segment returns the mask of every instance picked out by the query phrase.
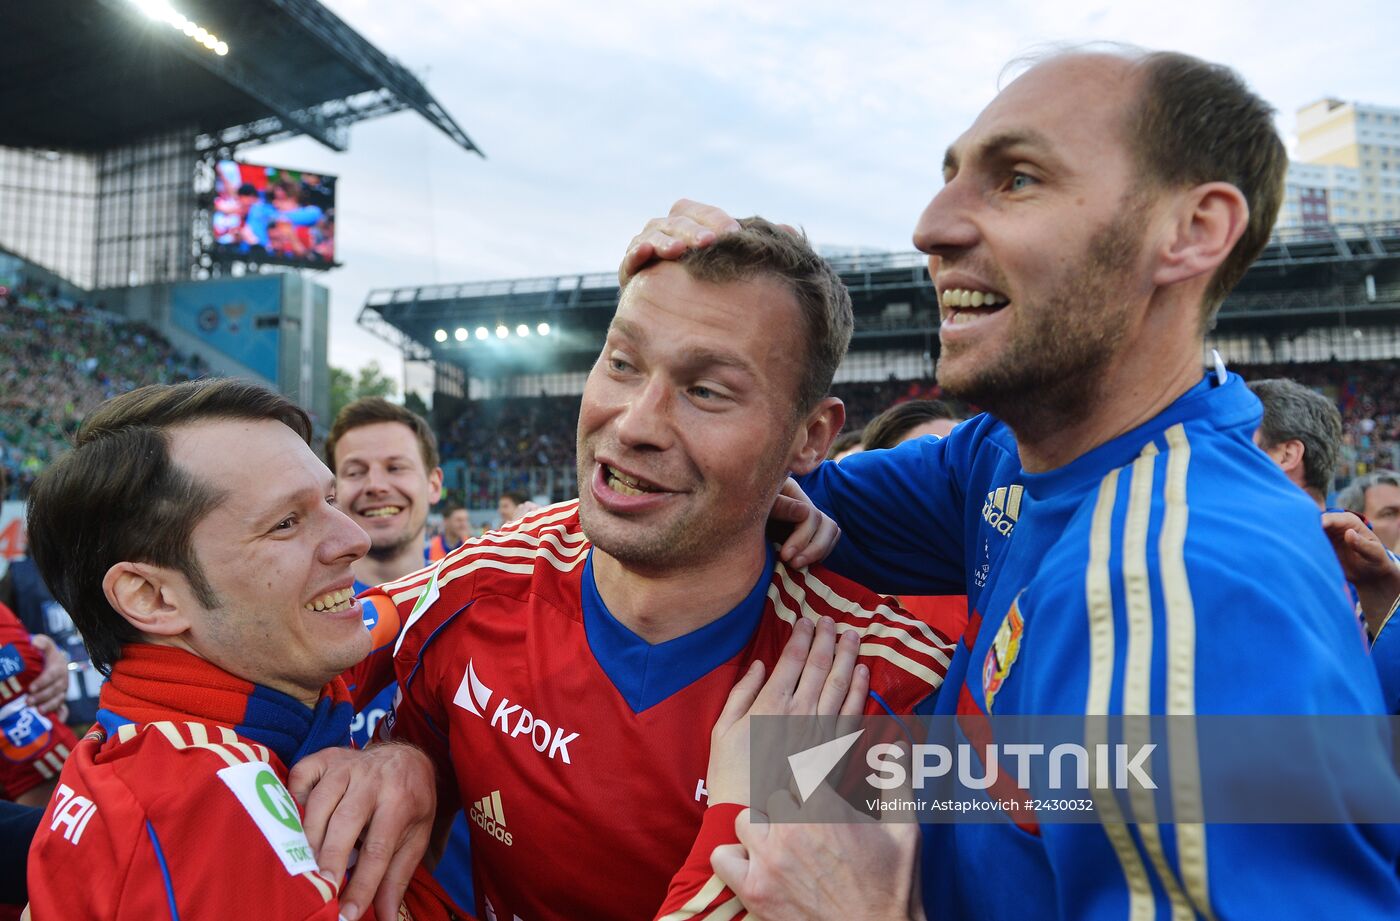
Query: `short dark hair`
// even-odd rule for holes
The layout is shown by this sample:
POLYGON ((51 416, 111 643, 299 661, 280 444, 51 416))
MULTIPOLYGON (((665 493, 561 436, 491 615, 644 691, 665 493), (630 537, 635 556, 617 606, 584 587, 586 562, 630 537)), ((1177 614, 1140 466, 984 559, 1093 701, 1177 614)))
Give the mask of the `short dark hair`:
POLYGON ((862 446, 868 451, 897 446, 910 430, 922 424, 943 419, 958 420, 962 419, 945 401, 916 399, 903 402, 888 408, 869 422, 861 435, 862 446))
POLYGON ((836 370, 847 351, 853 330, 853 311, 849 292, 833 268, 811 248, 805 234, 790 232, 758 216, 740 219, 740 230, 723 234, 709 247, 687 251, 678 261, 695 280, 721 285, 766 276, 777 278, 787 286, 797 303, 802 318, 806 349, 795 407, 798 413, 806 412, 827 394, 836 370))
POLYGON ((325 444, 326 461, 334 474, 336 470, 335 449, 340 439, 349 431, 367 425, 386 422, 396 422, 407 426, 414 434, 418 442, 426 473, 430 473, 439 466, 439 455, 436 437, 427 422, 422 417, 403 406, 391 402, 381 397, 362 397, 343 407, 334 420, 325 444))
POLYGON ((1148 52, 1137 61, 1144 79, 1138 104, 1128 123, 1128 135, 1137 161, 1146 178, 1162 186, 1192 186, 1215 181, 1227 182, 1239 189, 1248 203, 1249 215, 1245 231, 1211 279, 1202 306, 1202 325, 1208 327, 1223 301, 1267 244, 1282 202, 1289 157, 1274 125, 1274 108, 1253 92, 1233 69, 1178 52, 1148 52))
POLYGON ((508 498, 516 504, 519 505, 531 500, 530 495, 521 490, 508 490, 503 492, 500 498, 508 498))
POLYGON ((1331 400, 1293 380, 1280 378, 1254 381, 1247 384, 1264 406, 1263 419, 1258 431, 1262 447, 1272 448, 1286 441, 1297 440, 1303 445, 1304 486, 1325 498, 1330 491, 1338 462, 1343 433, 1341 414, 1331 400))
POLYGON ((450 502, 443 507, 442 512, 443 519, 449 517, 457 511, 468 511, 464 505, 453 502, 450 502))
POLYGON ((271 420, 283 423, 309 444, 312 428, 308 415, 284 396, 257 384, 230 378, 143 387, 110 399, 88 415, 77 433, 74 448, 40 473, 31 491, 28 518, 29 551, 54 597, 69 613, 82 636, 94 665, 105 674, 120 657, 123 644, 141 641, 140 633, 108 603, 102 584, 108 570, 119 561, 140 562, 176 570, 187 578, 202 605, 216 607, 217 599, 190 547, 190 535, 199 521, 225 498, 216 484, 204 482, 178 466, 170 456, 170 428, 211 420, 271 420))

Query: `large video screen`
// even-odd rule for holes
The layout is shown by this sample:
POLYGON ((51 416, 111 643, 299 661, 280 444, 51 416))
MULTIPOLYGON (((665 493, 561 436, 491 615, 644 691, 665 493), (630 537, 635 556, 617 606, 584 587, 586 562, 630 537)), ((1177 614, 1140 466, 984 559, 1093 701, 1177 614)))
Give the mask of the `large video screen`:
POLYGON ((217 162, 212 218, 215 254, 229 258, 322 267, 335 265, 335 177, 316 173, 255 165, 226 160, 217 162))

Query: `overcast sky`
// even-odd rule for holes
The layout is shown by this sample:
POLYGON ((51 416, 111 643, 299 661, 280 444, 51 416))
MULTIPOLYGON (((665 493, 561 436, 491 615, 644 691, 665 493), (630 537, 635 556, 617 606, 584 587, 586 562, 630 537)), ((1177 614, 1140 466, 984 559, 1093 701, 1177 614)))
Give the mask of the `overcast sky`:
POLYGON ((942 152, 993 96, 1004 63, 1044 42, 1110 40, 1189 52, 1232 65, 1280 111, 1279 129, 1290 138, 1297 108, 1325 95, 1400 107, 1400 3, 1275 0, 1104 2, 1033 0, 829 2, 825 0, 626 4, 593 0, 322 0, 339 16, 419 77, 487 156, 468 155, 416 114, 404 113, 355 126, 345 155, 304 139, 243 151, 249 161, 338 174, 338 269, 318 277, 332 290, 331 362, 352 369, 374 358, 396 375, 401 365, 392 349, 356 326, 355 319, 371 288, 610 270, 635 230, 681 195, 713 202, 738 215, 754 213, 803 226, 818 245, 908 250, 915 218, 938 187, 942 152))

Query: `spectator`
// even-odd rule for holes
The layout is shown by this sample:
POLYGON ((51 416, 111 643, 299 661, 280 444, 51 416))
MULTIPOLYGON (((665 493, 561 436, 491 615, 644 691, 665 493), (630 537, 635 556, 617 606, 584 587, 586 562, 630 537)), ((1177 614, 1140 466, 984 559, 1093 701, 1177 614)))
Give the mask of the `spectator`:
POLYGON ((1369 523, 1386 548, 1395 551, 1400 544, 1400 474, 1385 469, 1373 471, 1357 479, 1338 495, 1337 502, 1340 507, 1356 514, 1369 523))
POLYGON ((1248 387, 1260 400, 1264 408, 1263 418, 1253 440, 1281 468, 1291 481, 1309 495, 1320 509, 1325 509, 1332 486, 1342 434, 1341 416, 1335 405, 1324 396, 1294 381, 1286 379, 1270 379, 1251 382, 1248 387))
POLYGON ((909 440, 927 435, 946 436, 962 418, 941 400, 916 399, 896 404, 883 412, 868 424, 862 434, 862 444, 865 450, 873 450, 890 448, 909 440))

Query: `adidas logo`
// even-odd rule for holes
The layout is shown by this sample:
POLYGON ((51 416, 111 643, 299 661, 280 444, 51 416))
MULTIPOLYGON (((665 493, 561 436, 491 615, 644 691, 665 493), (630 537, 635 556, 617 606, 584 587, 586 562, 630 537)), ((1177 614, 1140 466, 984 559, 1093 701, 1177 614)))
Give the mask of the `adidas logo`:
POLYGON ((1009 537, 1018 519, 1024 489, 1020 484, 1008 487, 999 487, 987 494, 982 510, 983 519, 1003 536, 1009 537))
POLYGON ((472 803, 469 812, 471 821, 492 837, 509 847, 513 845, 513 836, 506 828, 506 822, 503 812, 499 789, 479 800, 472 803))
POLYGON ((509 698, 503 695, 493 711, 487 711, 494 691, 482 682, 475 671, 474 663, 470 658, 462 679, 453 699, 455 705, 480 718, 488 720, 489 725, 513 739, 523 737, 539 752, 552 760, 560 760, 565 764, 571 764, 569 744, 579 738, 579 733, 552 726, 546 720, 536 717, 532 711, 520 704, 512 704, 509 698))

